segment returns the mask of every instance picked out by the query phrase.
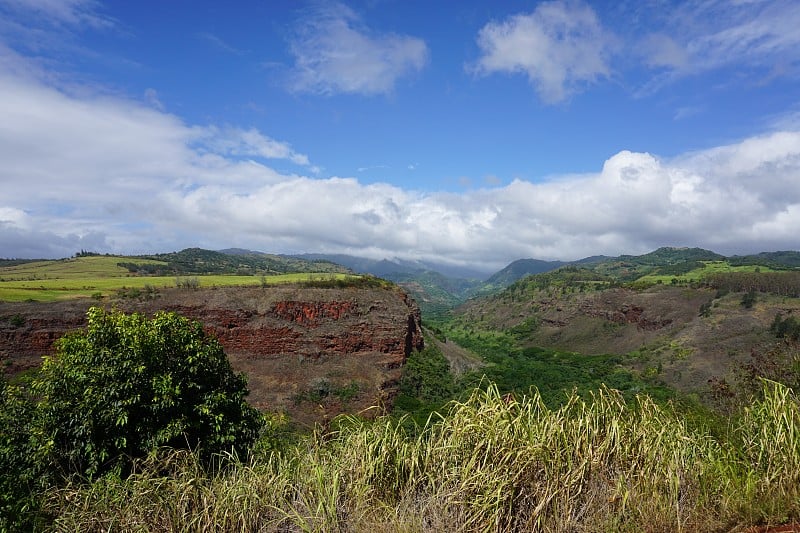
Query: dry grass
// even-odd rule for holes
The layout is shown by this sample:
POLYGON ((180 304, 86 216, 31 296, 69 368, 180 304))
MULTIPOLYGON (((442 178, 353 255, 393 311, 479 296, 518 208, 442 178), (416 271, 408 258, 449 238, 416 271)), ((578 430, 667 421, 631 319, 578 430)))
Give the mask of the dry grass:
POLYGON ((340 429, 327 435, 316 434, 281 452, 230 465, 213 476, 202 471, 190 455, 175 454, 142 464, 140 472, 127 480, 107 479, 88 486, 75 485, 52 493, 47 506, 57 517, 55 529, 63 531, 434 531, 729 531, 756 524, 781 523, 800 517, 800 406, 790 389, 766 382, 764 400, 751 405, 731 428, 731 441, 721 442, 690 428, 680 419, 643 396, 635 406, 626 405, 618 393, 603 388, 588 402, 574 395, 560 410, 548 410, 536 394, 516 400, 501 397, 496 390, 476 391, 467 401, 453 404, 449 415, 432 421, 418 433, 410 434, 388 417, 368 423, 352 418, 343 421, 340 429))

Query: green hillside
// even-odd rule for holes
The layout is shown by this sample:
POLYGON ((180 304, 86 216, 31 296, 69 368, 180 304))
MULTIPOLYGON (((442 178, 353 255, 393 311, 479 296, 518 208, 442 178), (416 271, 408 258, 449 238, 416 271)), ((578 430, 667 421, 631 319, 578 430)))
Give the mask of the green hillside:
POLYGON ((122 265, 133 273, 149 275, 224 274, 249 275, 264 274, 279 274, 305 272, 315 272, 348 273, 349 269, 325 260, 307 260, 289 256, 283 256, 249 252, 232 254, 194 248, 189 248, 178 252, 141 256, 137 256, 133 262, 123 261, 122 265))
POLYGON ((501 287, 507 286, 521 278, 526 276, 550 271, 555 269, 564 265, 566 263, 559 261, 545 261, 533 259, 521 259, 513 262, 487 279, 485 283, 492 286, 501 287))
POLYGON ((800 268, 800 252, 778 252, 728 258, 715 252, 700 248, 663 247, 643 255, 624 255, 616 257, 598 256, 590 257, 569 263, 531 259, 521 259, 513 262, 483 281, 451 277, 429 270, 409 270, 382 275, 402 285, 420 302, 422 310, 431 316, 439 317, 446 310, 455 308, 470 299, 479 299, 497 294, 529 276, 534 276, 535 283, 572 283, 579 287, 589 282, 596 282, 611 286, 619 284, 633 284, 645 287, 654 284, 685 284, 699 282, 708 275, 726 272, 769 272, 779 270, 791 270, 800 268), (547 273, 553 276, 535 277, 547 273))
POLYGON ((733 256, 727 260, 733 265, 764 265, 775 269, 800 268, 800 252, 794 251, 778 251, 776 252, 764 252, 757 254, 745 256, 733 256))
POLYGON ((386 277, 401 286, 415 299, 426 317, 436 317, 462 303, 474 288, 476 281, 457 278, 449 278, 440 273, 431 271, 425 271, 416 273, 397 273, 386 277))
MULTIPOLYGON (((641 377, 649 376, 654 383, 710 398, 709 379, 730 379, 759 354, 774 353, 776 343, 780 343, 771 329, 776 318, 800 316, 800 270, 775 270, 765 265, 733 265, 727 260, 702 259, 702 251, 690 251, 686 254, 661 253, 621 261, 617 258, 567 267, 521 279, 495 295, 472 300, 454 310, 450 319, 440 327, 450 337, 464 339, 464 331, 473 337, 511 336, 517 349, 540 348, 581 353, 588 357, 612 354, 622 357, 618 362, 641 377), (632 271, 643 266, 651 273, 637 277, 632 271), (687 257, 694 268, 684 268, 687 257), (620 272, 620 264, 629 270, 620 272)), ((781 347, 779 357, 787 356, 781 347)))
POLYGON ((338 279, 352 276, 345 268, 323 261, 309 261, 265 255, 235 256, 199 249, 188 249, 180 252, 150 256, 117 256, 86 254, 67 259, 18 262, 9 266, 0 266, 0 301, 50 301, 81 297, 104 298, 113 295, 125 297, 152 297, 161 289, 177 287, 192 288, 203 286, 262 285, 334 278, 338 279))

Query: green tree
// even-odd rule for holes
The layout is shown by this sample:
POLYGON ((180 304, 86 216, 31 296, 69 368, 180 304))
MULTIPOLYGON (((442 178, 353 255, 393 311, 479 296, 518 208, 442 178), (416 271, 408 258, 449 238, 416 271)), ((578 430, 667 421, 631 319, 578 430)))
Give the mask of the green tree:
POLYGON ((140 457, 159 447, 189 448, 198 450, 204 459, 209 459, 215 454, 228 451, 241 454, 255 441, 263 422, 261 414, 245 402, 247 392, 245 376, 234 373, 220 343, 206 334, 200 324, 174 313, 159 312, 151 320, 142 315, 108 312, 93 306, 88 312, 88 325, 86 329, 67 334, 57 343, 57 354, 45 359, 41 372, 33 379, 32 390, 38 401, 36 413, 50 467, 65 476, 76 473, 90 477, 112 470, 124 474, 132 458, 140 457))

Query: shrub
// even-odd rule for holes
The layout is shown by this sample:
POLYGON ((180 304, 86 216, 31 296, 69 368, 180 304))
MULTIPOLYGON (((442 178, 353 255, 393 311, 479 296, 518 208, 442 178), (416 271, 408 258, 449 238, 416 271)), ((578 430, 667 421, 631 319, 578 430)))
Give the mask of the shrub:
POLYGON ((749 291, 743 295, 742 299, 741 299, 740 303, 744 308, 748 309, 752 308, 757 299, 755 291, 749 291))
POLYGON ((195 290, 200 287, 200 280, 196 277, 176 277, 176 287, 186 289, 190 289, 195 290))
POLYGON ((40 373, 33 380, 32 389, 39 399, 37 413, 51 467, 64 476, 76 473, 91 477, 110 470, 125 473, 132 458, 143 456, 161 446, 198 449, 204 459, 225 451, 244 452, 257 437, 262 421, 261 415, 244 401, 247 393, 245 376, 234 374, 219 342, 204 333, 201 324, 173 313, 159 312, 152 318, 92 307, 88 312, 87 329, 66 334, 57 344, 57 354, 45 359, 40 373))
POLYGON ((38 508, 38 499, 44 484, 45 477, 36 453, 36 434, 32 429, 34 405, 20 388, 9 384, 0 375, 0 473, 0 531, 31 530, 35 519, 34 509, 38 508))

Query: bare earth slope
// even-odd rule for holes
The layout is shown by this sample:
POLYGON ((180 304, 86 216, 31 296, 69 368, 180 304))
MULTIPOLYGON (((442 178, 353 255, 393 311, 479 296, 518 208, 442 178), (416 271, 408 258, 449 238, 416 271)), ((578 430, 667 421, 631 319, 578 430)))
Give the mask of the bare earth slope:
MULTIPOLYGON (((393 399, 403 363, 411 350, 423 347, 419 309, 405 293, 395 288, 310 288, 299 285, 263 288, 220 288, 193 290, 167 289, 151 300, 122 299, 107 303, 127 312, 135 311, 151 314, 158 310, 175 311, 199 321, 221 341, 235 369, 248 375, 251 403, 262 409, 288 412, 297 423, 304 425, 326 420, 341 412, 357 412, 370 406, 389 403, 393 399)), ((14 373, 38 365, 42 355, 52 353, 54 342, 65 332, 85 325, 85 310, 98 302, 88 299, 44 304, 30 303, 0 303, 0 359, 5 360, 8 373, 14 373)))

